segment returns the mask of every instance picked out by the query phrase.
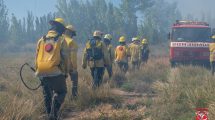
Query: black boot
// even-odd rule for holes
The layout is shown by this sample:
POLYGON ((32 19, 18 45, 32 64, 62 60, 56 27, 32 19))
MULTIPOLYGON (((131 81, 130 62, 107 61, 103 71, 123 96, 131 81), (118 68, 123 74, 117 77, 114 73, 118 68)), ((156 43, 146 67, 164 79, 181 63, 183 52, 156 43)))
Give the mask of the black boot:
POLYGON ((78 72, 72 72, 71 75, 71 80, 73 81, 72 90, 72 97, 77 97, 78 93, 78 72))
POLYGON ((54 120, 58 120, 59 118, 59 112, 61 105, 59 102, 55 101, 54 106, 54 120))

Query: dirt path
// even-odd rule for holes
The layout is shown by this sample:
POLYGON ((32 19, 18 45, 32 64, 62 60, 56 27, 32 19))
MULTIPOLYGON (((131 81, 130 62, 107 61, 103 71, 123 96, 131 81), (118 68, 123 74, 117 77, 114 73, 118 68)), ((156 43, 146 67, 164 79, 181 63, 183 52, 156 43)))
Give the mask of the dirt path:
MULTIPOLYGON (((132 116, 132 119, 139 118, 140 118, 141 114, 143 116, 146 110, 146 108, 144 104, 143 105, 143 101, 145 97, 146 96, 138 93, 130 92, 126 92, 119 89, 114 89, 112 90, 113 94, 123 97, 122 98, 122 102, 120 107, 119 108, 117 107, 113 104, 103 104, 99 105, 94 108, 90 108, 83 111, 73 111, 66 115, 67 116, 63 119, 66 120, 94 120, 101 119, 108 120, 109 118, 114 119, 126 119, 126 116, 129 120, 130 119, 129 116, 132 116)), ((143 119, 146 120, 151 120, 149 119, 143 119)))

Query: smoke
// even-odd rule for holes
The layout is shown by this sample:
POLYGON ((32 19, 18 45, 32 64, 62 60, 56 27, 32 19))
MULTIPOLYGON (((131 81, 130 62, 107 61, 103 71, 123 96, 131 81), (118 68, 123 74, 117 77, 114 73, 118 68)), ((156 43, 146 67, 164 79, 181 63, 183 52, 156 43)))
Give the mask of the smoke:
POLYGON ((184 19, 197 20, 201 21, 205 21, 209 23, 212 27, 215 27, 215 16, 214 11, 215 13, 215 6, 214 8, 215 2, 215 0, 167 0, 165 1, 172 2, 176 2, 178 3, 178 7, 181 12, 184 19))

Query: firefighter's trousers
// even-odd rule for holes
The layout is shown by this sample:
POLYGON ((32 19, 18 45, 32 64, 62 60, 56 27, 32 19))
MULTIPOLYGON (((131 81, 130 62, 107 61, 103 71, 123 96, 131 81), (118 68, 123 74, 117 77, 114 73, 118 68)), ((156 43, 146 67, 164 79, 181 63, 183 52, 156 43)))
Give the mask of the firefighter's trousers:
POLYGON ((40 78, 41 80, 43 90, 44 102, 47 114, 50 115, 50 114, 54 114, 55 119, 56 118, 58 117, 58 113, 62 104, 63 103, 67 92, 66 83, 66 79, 64 75, 57 75, 59 76, 47 77, 40 78), (52 109, 54 113, 51 113, 51 111, 52 109))
POLYGON ((142 63, 144 64, 148 62, 149 54, 149 52, 144 52, 146 53, 142 54, 142 63))
POLYGON ((132 66, 132 70, 139 70, 140 66, 140 61, 133 61, 131 62, 132 66))
POLYGON ((126 73, 128 70, 128 62, 124 62, 118 61, 117 64, 120 69, 120 71, 126 73))
POLYGON ((92 67, 94 68, 90 68, 91 72, 91 75, 93 79, 93 88, 99 87, 101 84, 103 79, 104 71, 104 67, 92 67))

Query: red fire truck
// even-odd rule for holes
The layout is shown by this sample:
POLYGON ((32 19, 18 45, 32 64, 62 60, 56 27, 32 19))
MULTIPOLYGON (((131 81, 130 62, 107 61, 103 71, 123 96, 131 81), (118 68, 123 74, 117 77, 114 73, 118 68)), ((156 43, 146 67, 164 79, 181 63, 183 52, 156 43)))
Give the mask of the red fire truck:
POLYGON ((208 23, 204 22, 190 21, 181 21, 177 20, 175 24, 173 24, 172 29, 172 31, 169 36, 170 42, 170 62, 172 67, 179 63, 184 64, 196 64, 209 65, 209 50, 208 45, 209 47, 211 33, 211 29, 208 23))

